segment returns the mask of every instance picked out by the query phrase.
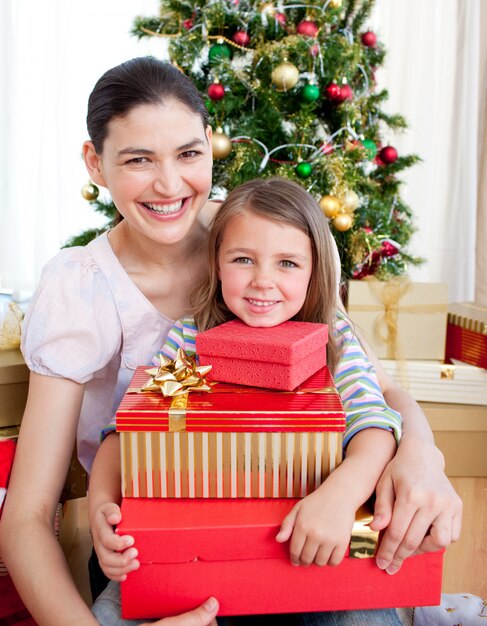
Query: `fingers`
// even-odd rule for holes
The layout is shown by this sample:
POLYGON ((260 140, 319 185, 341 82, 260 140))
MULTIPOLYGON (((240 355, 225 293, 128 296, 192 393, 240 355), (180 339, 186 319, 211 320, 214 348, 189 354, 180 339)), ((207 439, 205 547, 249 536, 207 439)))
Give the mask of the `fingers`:
MULTIPOLYGON (((151 626, 216 626, 216 622, 215 618, 219 608, 218 601, 213 597, 211 597, 195 610, 176 616, 162 619, 151 623, 151 626)), ((148 624, 142 626, 149 626, 148 624)))
POLYGON ((290 512, 284 519, 282 523, 279 531, 276 537, 276 541, 283 543, 287 541, 291 537, 298 512, 298 506, 295 506, 290 512))
POLYGON ((388 526, 391 521, 395 497, 392 481, 383 476, 377 485, 376 490, 376 499, 374 509, 374 518, 370 525, 373 531, 377 531, 382 530, 388 526))

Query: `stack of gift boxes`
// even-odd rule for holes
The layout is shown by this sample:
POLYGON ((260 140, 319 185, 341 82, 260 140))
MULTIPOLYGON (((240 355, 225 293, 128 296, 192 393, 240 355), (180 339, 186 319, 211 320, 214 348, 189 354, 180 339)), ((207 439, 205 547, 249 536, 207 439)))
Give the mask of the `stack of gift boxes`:
POLYGON ((404 276, 388 281, 373 280, 349 281, 347 308, 351 319, 371 346, 386 370, 418 401, 467 404, 487 406, 487 307, 472 303, 448 304, 447 284, 441 283, 413 283, 404 276))
POLYGON ((348 555, 338 568, 292 567, 289 557, 289 545, 274 540, 283 519, 297 502, 317 487, 342 460, 342 434, 346 425, 344 411, 326 363, 327 326, 290 321, 273 328, 249 328, 236 320, 197 335, 198 366, 181 351, 174 361, 162 360, 160 369, 138 368, 117 413, 117 428, 121 441, 122 473, 122 521, 117 531, 134 536, 141 566, 122 583, 122 615, 127 618, 157 618, 193 609, 212 594, 220 601, 220 615, 300 612, 438 604, 441 586, 442 555, 438 553, 411 558, 395 577, 378 570, 373 558, 354 558, 374 555, 378 537, 367 525, 372 516, 365 509, 358 512, 348 555))

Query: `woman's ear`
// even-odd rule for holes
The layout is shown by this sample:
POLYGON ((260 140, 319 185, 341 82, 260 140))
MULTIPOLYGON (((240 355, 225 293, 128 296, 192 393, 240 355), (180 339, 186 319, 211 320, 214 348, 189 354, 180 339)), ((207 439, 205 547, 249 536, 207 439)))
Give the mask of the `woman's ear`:
POLYGON ((101 157, 97 154, 93 142, 89 141, 85 141, 83 144, 83 156, 89 175, 93 182, 100 186, 107 187, 102 170, 101 157))

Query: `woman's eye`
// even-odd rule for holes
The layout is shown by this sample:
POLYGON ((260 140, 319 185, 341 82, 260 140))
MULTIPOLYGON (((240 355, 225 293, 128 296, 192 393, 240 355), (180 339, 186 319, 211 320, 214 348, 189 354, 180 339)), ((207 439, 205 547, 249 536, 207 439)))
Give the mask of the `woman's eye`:
POLYGON ((181 158, 185 159, 194 157, 200 154, 202 154, 201 153, 195 150, 188 150, 190 151, 186 151, 180 154, 180 158, 181 158))
POLYGON ((290 268, 292 268, 297 267, 295 263, 291 261, 287 260, 282 260, 280 263, 281 267, 290 268))
POLYGON ((148 161, 147 157, 136 157, 127 161, 127 164, 131 164, 135 165, 147 163, 148 161))

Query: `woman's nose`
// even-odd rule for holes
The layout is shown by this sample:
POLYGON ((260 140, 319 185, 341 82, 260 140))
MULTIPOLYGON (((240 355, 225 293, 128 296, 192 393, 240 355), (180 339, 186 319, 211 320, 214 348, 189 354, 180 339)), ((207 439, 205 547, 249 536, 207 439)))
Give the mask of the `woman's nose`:
POLYGON ((169 198, 178 198, 181 194, 182 180, 177 168, 170 165, 164 165, 163 167, 159 167, 155 172, 155 177, 153 183, 153 188, 157 193, 169 198))

